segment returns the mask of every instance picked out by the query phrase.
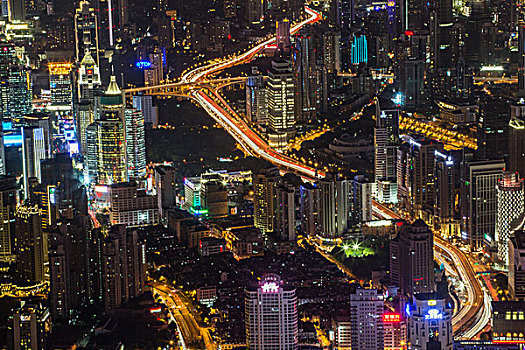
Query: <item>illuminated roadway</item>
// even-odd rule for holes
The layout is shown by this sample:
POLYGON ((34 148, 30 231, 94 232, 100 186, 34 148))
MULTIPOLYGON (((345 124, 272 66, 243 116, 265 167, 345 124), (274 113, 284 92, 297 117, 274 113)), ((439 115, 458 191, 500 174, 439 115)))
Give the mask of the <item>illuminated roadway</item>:
MULTIPOLYGON (((444 240, 435 234, 434 237, 434 249, 438 250, 438 254, 444 253, 449 256, 466 288, 467 297, 467 301, 459 311, 453 315, 452 321, 455 338, 460 339, 471 339, 477 336, 485 327, 489 323, 491 314, 490 307, 490 297, 480 283, 476 276, 471 258, 455 246, 444 240)), ((380 203, 373 201, 373 210, 376 216, 388 219, 403 219, 400 215, 380 203)))

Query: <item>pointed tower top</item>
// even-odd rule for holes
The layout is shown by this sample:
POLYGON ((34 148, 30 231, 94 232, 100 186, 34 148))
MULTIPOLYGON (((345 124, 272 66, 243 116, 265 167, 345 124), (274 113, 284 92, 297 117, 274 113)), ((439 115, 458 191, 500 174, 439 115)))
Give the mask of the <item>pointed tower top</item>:
POLYGON ((95 65, 96 63, 91 54, 89 50, 86 49, 85 54, 81 62, 81 65, 95 65))
POLYGON ((110 79, 110 82, 107 90, 106 91, 106 95, 120 95, 121 93, 121 91, 117 83, 116 78, 113 74, 110 79))

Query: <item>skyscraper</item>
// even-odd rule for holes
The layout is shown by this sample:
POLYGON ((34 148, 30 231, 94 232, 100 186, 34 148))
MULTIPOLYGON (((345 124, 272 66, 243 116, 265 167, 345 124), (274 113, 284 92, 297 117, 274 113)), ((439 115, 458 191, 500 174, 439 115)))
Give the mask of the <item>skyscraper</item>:
POLYGON ((320 204, 320 190, 318 186, 314 184, 304 183, 300 186, 300 202, 301 224, 301 229, 304 234, 311 237, 315 236, 319 232, 320 218, 319 220, 320 204))
POLYGON ((26 16, 25 0, 8 0, 8 15, 9 21, 24 21, 26 16))
POLYGON ((408 295, 413 295, 417 293, 433 292, 434 288, 433 234, 429 227, 420 218, 412 224, 407 224, 403 225, 399 233, 394 240, 390 242, 391 252, 390 268, 391 272, 391 282, 399 286, 401 293, 408 295))
POLYGON ((372 195, 373 183, 366 180, 363 175, 359 175, 354 177, 352 184, 352 206, 351 204, 352 219, 353 223, 359 224, 373 220, 372 205, 372 195))
POLYGON ((154 128, 158 126, 158 107, 153 105, 152 96, 142 95, 134 95, 133 98, 133 108, 142 111, 144 118, 145 126, 150 128, 154 126, 154 128))
POLYGON ((17 309, 9 316, 8 331, 8 341, 9 345, 8 349, 19 350, 29 350, 44 349, 47 335, 49 335, 51 327, 51 319, 49 309, 45 307, 39 302, 31 302, 21 301, 21 307, 17 309))
POLYGON ((51 62, 48 64, 49 72, 51 99, 51 103, 48 109, 52 110, 71 111, 73 104, 73 89, 71 76, 72 72, 72 64, 65 62, 51 62))
POLYGON ((296 122, 310 123, 315 119, 317 112, 317 95, 316 97, 317 87, 316 52, 314 47, 313 38, 310 34, 306 33, 295 37, 295 50, 293 66, 294 74, 295 95, 294 104, 295 111, 294 112, 296 122))
POLYGON ((31 81, 28 70, 22 63, 18 57, 16 51, 16 46, 12 43, 2 43, 0 46, 0 78, 1 76, 0 87, 1 109, 4 118, 9 118, 20 117, 26 114, 31 113, 32 109, 31 86, 31 81))
POLYGON ((397 203, 397 187, 396 178, 397 177, 396 168, 397 150, 399 146, 399 109, 387 109, 381 107, 381 102, 377 100, 376 107, 376 125, 374 129, 374 161, 375 181, 377 188, 377 198, 380 203, 397 203))
POLYGON ((99 69, 98 65, 92 55, 90 50, 86 49, 83 57, 80 63, 78 74, 78 96, 79 100, 87 100, 92 101, 94 97, 96 92, 100 89, 101 85, 101 81, 99 69))
POLYGON ((495 241, 495 232, 497 213, 497 200, 496 187, 499 180, 502 179, 505 164, 503 160, 485 161, 474 161, 469 159, 465 159, 462 164, 461 195, 461 210, 462 226, 461 231, 462 239, 474 249, 479 249, 485 246, 493 245, 495 241))
POLYGON ((275 220, 277 200, 276 193, 276 187, 279 180, 279 172, 278 168, 272 167, 270 168, 262 169, 254 174, 252 179, 254 191, 254 226, 261 230, 264 233, 273 232, 275 227, 275 220))
POLYGON ((285 286, 283 282, 277 275, 271 274, 267 274, 262 277, 258 287, 253 289, 247 289, 245 295, 245 320, 247 347, 250 350, 261 350, 265 349, 284 350, 296 350, 298 343, 298 316, 296 292, 295 289, 285 286))
POLYGON ((320 190, 319 195, 319 233, 323 238, 330 239, 340 237, 347 229, 350 216, 349 180, 340 178, 335 174, 319 181, 318 185, 320 190))
POLYGON ((460 233, 456 207, 457 184, 459 176, 458 167, 451 156, 436 150, 434 159, 435 161, 434 178, 434 215, 435 221, 444 237, 452 237, 459 236, 460 233))
POLYGON ((268 106, 269 132, 269 145, 277 149, 282 149, 295 134, 294 101, 294 75, 292 71, 292 66, 290 61, 282 60, 272 60, 272 67, 268 72, 267 94, 268 106))
POLYGON ((157 195, 158 201, 158 205, 159 213, 161 218, 165 218, 168 209, 175 207, 176 201, 176 191, 177 185, 175 176, 176 176, 175 168, 168 166, 160 165, 155 167, 155 187, 157 195))
POLYGON ((15 213, 17 202, 17 193, 16 178, 4 175, 0 175, 0 261, 13 261, 15 252, 14 247, 12 246, 14 231, 15 213))
POLYGON ((284 50, 289 48, 291 44, 290 41, 290 22, 288 19, 284 19, 284 20, 276 22, 276 42, 278 50, 284 50))
POLYGON ((525 25, 522 24, 518 26, 519 31, 518 34, 518 89, 522 95, 525 94, 525 25))
POLYGON ((514 237, 511 238, 509 242, 509 251, 508 258, 509 262, 508 271, 508 288, 510 296, 510 300, 519 301, 525 301, 525 232, 521 230, 514 232, 514 237))
POLYGON ((125 124, 127 157, 128 175, 129 179, 141 180, 145 180, 146 174, 146 160, 144 116, 140 110, 126 108, 125 111, 125 124))
POLYGON ((246 85, 246 113, 248 120, 252 123, 259 125, 266 125, 268 121, 267 91, 264 82, 264 76, 257 71, 255 71, 255 75, 252 69, 252 75, 247 78, 246 85))
POLYGON ((412 300, 412 304, 407 307, 407 314, 409 317, 409 339, 412 349, 423 350, 441 349, 442 350, 452 350, 454 346, 452 323, 452 310, 443 297, 436 293, 423 293, 414 295, 412 300))
POLYGON ((355 36, 351 46, 351 64, 358 65, 364 63, 365 65, 368 61, 368 44, 366 36, 363 34, 355 36))
POLYGON ((16 242, 17 270, 22 282, 35 284, 44 281, 44 263, 48 252, 43 248, 47 245, 42 229, 42 224, 41 211, 38 207, 24 206, 19 206, 16 211, 15 216, 15 232, 16 242))
POLYGON ((96 124, 97 128, 97 154, 98 182, 108 184, 123 182, 127 181, 126 148, 126 139, 124 121, 124 115, 123 98, 114 76, 112 76, 109 86, 104 95, 100 97, 100 106, 95 110, 97 118, 96 124))
POLYGON ((247 0, 247 16, 248 24, 257 24, 261 22, 265 14, 264 1, 260 0, 247 0))
POLYGON ((94 61, 99 65, 99 41, 98 32, 99 25, 95 8, 92 7, 89 1, 84 0, 80 2, 79 6, 75 12, 75 43, 76 61, 80 62, 86 54, 86 51, 89 51, 94 61))
POLYGON ((351 339, 351 349, 358 349, 367 350, 384 349, 383 321, 382 317, 384 310, 384 303, 383 296, 375 289, 370 289, 358 288, 354 293, 350 294, 351 339))
POLYGON ((45 159, 49 158, 48 150, 50 149, 44 134, 44 129, 40 127, 31 126, 22 128, 22 150, 24 185, 24 190, 25 198, 27 198, 29 185, 28 179, 34 177, 41 181, 41 161, 45 159))
POLYGON ((497 200, 497 215, 496 222, 495 239, 498 249, 498 257, 504 267, 509 265, 509 258, 508 254, 509 242, 512 231, 518 227, 524 213, 524 194, 523 179, 518 179, 515 173, 505 172, 502 179, 498 181, 496 190, 497 200))
POLYGON ((517 116, 511 117, 509 124, 509 147, 508 170, 513 172, 517 172, 521 176, 525 176, 525 115, 521 116, 517 116))
POLYGON ((277 205, 276 222, 275 228, 282 240, 287 240, 292 241, 296 238, 295 215, 295 191, 294 187, 285 183, 276 188, 277 205))

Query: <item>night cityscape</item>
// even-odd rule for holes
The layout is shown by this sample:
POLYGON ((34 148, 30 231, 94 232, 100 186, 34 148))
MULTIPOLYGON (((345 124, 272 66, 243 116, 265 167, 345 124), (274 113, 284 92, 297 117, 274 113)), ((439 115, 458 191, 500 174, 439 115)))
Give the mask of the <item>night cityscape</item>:
POLYGON ((168 350, 498 350, 525 350, 525 0, 0 0, 0 350, 112 350, 135 349, 168 350))

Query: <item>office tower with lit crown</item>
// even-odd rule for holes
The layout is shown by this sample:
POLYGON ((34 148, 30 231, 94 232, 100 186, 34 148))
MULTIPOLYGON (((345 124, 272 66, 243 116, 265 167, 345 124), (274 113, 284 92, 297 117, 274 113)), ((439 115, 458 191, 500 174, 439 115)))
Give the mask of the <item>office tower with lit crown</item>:
POLYGON ((267 274, 262 277, 257 288, 247 289, 245 293, 245 321, 247 349, 252 350, 272 349, 275 350, 293 350, 297 349, 298 343, 298 316, 296 290, 285 285, 277 275, 271 274, 267 274))
POLYGON ((397 184, 396 179, 397 175, 396 168, 397 150, 399 146, 399 109, 389 109, 381 107, 381 102, 377 100, 376 107, 376 125, 374 129, 374 163, 375 181, 377 189, 376 197, 379 202, 384 203, 397 203, 397 184))
POLYGON ((16 211, 15 216, 15 234, 17 262, 17 270, 21 280, 25 283, 41 283, 44 279, 44 263, 48 252, 44 249, 47 245, 42 229, 42 225, 41 210, 36 207, 24 206, 19 206, 16 211))
POLYGON ((146 160, 144 116, 140 110, 125 108, 125 121, 127 157, 128 175, 129 179, 141 180, 145 180, 146 174, 146 160))
POLYGON ((51 99, 51 103, 49 109, 53 109, 56 108, 60 110, 71 110, 73 102, 72 79, 71 75, 72 71, 72 64, 65 62, 51 62, 48 64, 49 72, 51 99))
POLYGON ((293 66, 294 74, 295 97, 294 102, 294 113, 296 122, 303 123, 310 123, 315 119, 317 112, 317 85, 316 54, 312 36, 306 33, 295 37, 295 49, 293 66))
POLYGON ((82 57, 79 68, 78 73, 78 96, 79 100, 87 100, 91 101, 94 97, 96 92, 98 92, 101 86, 101 81, 99 68, 97 63, 89 50, 86 50, 82 57))
POLYGON ((290 40, 290 22, 288 19, 284 19, 284 20, 276 22, 276 39, 277 49, 282 51, 285 50, 289 49, 290 45, 291 45, 290 40))
POLYGON ((510 300, 519 301, 525 301, 525 232, 522 230, 514 231, 514 237, 511 238, 509 242, 509 251, 508 258, 509 262, 508 271, 508 288, 510 296, 510 300))
POLYGON ((12 312, 9 317, 8 324, 8 349, 13 350, 38 350, 46 348, 46 340, 51 330, 51 316, 48 308, 43 306, 41 302, 21 301, 21 306, 12 312))
POLYGON ((400 288, 401 293, 408 295, 413 295, 417 293, 424 293, 434 291, 434 276, 433 243, 433 233, 423 220, 419 219, 412 224, 404 224, 397 236, 390 242, 391 254, 390 266, 391 274, 391 282, 400 288))
POLYGON ((319 181, 318 185, 320 190, 319 197, 319 234, 326 239, 333 239, 341 236, 347 230, 350 212, 349 204, 349 196, 350 186, 348 180, 340 178, 335 174, 319 181))
POLYGON ((104 95, 100 97, 100 105, 95 110, 97 118, 96 124, 97 128, 97 164, 98 174, 97 179, 99 183, 110 184, 128 181, 127 180, 126 149, 126 140, 124 120, 124 116, 123 97, 114 76, 112 76, 109 86, 104 95))
POLYGON ((504 160, 484 161, 475 161, 467 158, 462 162, 461 194, 461 205, 460 205, 462 224, 461 233, 463 241, 468 244, 474 249, 480 249, 484 247, 493 245, 495 241, 495 233, 497 214, 497 195, 496 188, 499 180, 502 179, 505 166, 504 160))
POLYGON ((125 225, 119 225, 112 228, 103 243, 102 250, 103 299, 106 312, 107 311, 117 308, 123 303, 127 302, 131 298, 136 297, 144 292, 145 284, 146 280, 145 275, 146 264, 145 245, 140 239, 136 230, 126 230, 125 225))
POLYGON ((98 66, 99 64, 99 42, 98 31, 99 25, 97 15, 95 9, 91 5, 89 1, 84 0, 80 2, 79 6, 75 12, 75 45, 76 61, 80 62, 86 54, 86 51, 88 51, 98 66))
POLYGON ((17 202, 17 193, 16 178, 8 176, 2 175, 0 177, 0 261, 14 261, 14 257, 15 251, 13 245, 14 239, 13 238, 14 233, 15 213, 17 202))
POLYGON ((351 332, 351 348, 356 349, 371 350, 384 348, 384 340, 382 316, 384 312, 384 303, 383 296, 375 289, 370 289, 358 288, 355 292, 350 295, 350 310, 351 332))
POLYGON ((294 75, 292 71, 292 65, 290 61, 282 60, 272 60, 272 67, 268 72, 267 92, 268 108, 269 130, 269 142, 270 146, 277 149, 281 149, 285 147, 287 143, 295 134, 294 99, 294 75))
POLYGON ((254 124, 261 125, 266 125, 268 121, 267 91, 264 84, 264 76, 257 71, 252 70, 252 75, 247 78, 246 85, 246 114, 249 121, 254 124))
POLYGON ((274 232, 276 209, 276 187, 279 180, 279 170, 273 167, 271 168, 261 169, 253 175, 252 182, 253 182, 254 200, 254 226, 261 230, 263 233, 274 232))
POLYGON ((495 240, 497 244, 498 252, 498 258, 501 262, 503 266, 509 266, 509 251, 508 253, 509 242, 512 232, 517 228, 523 219, 524 209, 524 190, 523 179, 518 179, 515 173, 507 172, 503 172, 503 178, 499 180, 496 188, 497 204, 497 211, 495 236, 495 240))
POLYGON ((414 295, 411 304, 407 304, 407 316, 409 316, 408 331, 411 349, 424 350, 440 349, 445 350, 452 350, 454 346, 452 322, 452 309, 446 302, 445 298, 436 293, 423 293, 414 295))

